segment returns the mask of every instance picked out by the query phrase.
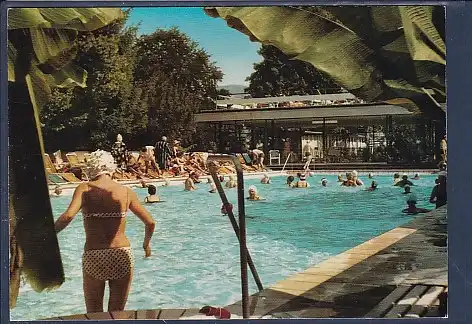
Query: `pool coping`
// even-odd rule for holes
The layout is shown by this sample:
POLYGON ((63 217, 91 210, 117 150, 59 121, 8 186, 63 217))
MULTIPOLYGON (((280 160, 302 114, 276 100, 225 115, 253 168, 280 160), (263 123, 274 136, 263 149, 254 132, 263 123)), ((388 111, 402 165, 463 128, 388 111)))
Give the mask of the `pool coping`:
MULTIPOLYGON (((359 290, 384 289, 376 298, 385 297, 396 287, 403 285, 433 285, 447 287, 447 248, 435 248, 424 243, 423 248, 417 251, 417 257, 408 257, 412 252, 408 250, 415 247, 415 240, 419 242, 434 231, 429 228, 441 217, 447 217, 447 205, 412 220, 319 263, 279 281, 267 288, 250 296, 250 312, 252 316, 274 316, 278 318, 306 318, 339 317, 333 316, 335 308, 343 308, 344 317, 363 317, 364 314, 347 304, 336 306, 334 302, 326 303, 327 299, 334 299, 329 289, 337 285, 348 291, 354 287, 359 290), (375 280, 388 275, 375 273, 372 269, 377 269, 372 260, 377 259, 377 265, 399 266, 397 261, 403 259, 408 265, 422 264, 427 259, 434 259, 445 268, 437 270, 441 274, 436 278, 430 278, 421 274, 421 269, 413 271, 399 268, 398 273, 393 280, 383 286, 375 280), (310 313, 318 315, 306 317, 302 314, 310 313), (363 279, 353 283, 355 277, 363 279), (441 262, 445 252, 445 262, 441 262), (446 281, 442 277, 445 271, 446 281), (414 243, 407 243, 408 239, 414 243)), ((235 314, 241 315, 241 300, 225 307, 235 314)), ((365 315, 377 305, 366 302, 363 306, 371 309, 365 309, 365 315)), ((354 303, 362 304, 363 300, 353 300, 354 303)), ((366 300, 373 296, 365 296, 366 300)), ((444 234, 447 237, 447 230, 444 234)))

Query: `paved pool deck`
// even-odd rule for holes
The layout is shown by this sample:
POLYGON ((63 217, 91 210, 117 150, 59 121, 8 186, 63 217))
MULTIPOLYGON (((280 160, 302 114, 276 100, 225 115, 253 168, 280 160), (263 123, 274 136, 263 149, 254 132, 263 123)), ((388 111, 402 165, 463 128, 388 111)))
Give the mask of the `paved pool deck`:
MULTIPOLYGON (((425 291, 430 287, 440 287, 447 288, 447 207, 445 206, 426 214, 419 214, 409 222, 353 248, 281 281, 270 287, 250 296, 250 314, 252 318, 268 317, 283 318, 338 318, 371 317, 373 309, 394 291, 400 287, 406 288, 418 286, 425 291)), ((234 314, 242 315, 241 301, 225 307, 234 314)))

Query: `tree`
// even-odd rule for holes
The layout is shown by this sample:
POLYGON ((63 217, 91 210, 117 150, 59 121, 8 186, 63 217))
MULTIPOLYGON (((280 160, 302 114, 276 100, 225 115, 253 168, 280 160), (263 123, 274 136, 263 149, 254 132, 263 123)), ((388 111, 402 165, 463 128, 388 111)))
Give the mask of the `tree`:
POLYGON ((88 71, 88 88, 72 90, 56 89, 54 93, 54 99, 42 109, 41 119, 44 125, 46 143, 48 149, 54 150, 59 148, 67 150, 86 149, 93 150, 98 148, 107 149, 118 133, 126 137, 142 132, 146 125, 146 106, 138 99, 141 95, 141 89, 134 86, 134 72, 136 56, 136 27, 125 28, 125 24, 128 14, 127 10, 122 18, 105 27, 89 32, 81 32, 78 36, 78 45, 77 56, 74 62, 88 71))
POLYGON ((180 137, 185 145, 191 143, 196 131, 193 114, 202 110, 215 106, 211 99, 216 97, 216 83, 222 79, 223 74, 210 59, 209 55, 187 36, 175 28, 167 30, 158 29, 150 35, 142 35, 137 42, 137 62, 134 76, 135 86, 142 89, 141 100, 146 102, 148 108, 147 139, 155 139, 163 135, 171 137, 180 137))
POLYGON ((328 78, 308 63, 301 61, 292 59, 274 46, 268 45, 262 45, 258 53, 264 58, 262 62, 254 64, 254 72, 245 80, 250 82, 250 86, 244 90, 249 93, 254 97, 278 96, 283 95, 308 95, 340 92, 342 88, 328 78))

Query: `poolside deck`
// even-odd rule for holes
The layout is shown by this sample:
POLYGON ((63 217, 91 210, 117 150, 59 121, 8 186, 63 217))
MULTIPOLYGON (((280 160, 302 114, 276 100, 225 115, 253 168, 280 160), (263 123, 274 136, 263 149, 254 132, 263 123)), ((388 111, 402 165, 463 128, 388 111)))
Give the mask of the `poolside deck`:
MULTIPOLYGON (((273 286, 250 296, 250 318, 305 318, 402 317, 439 316, 439 295, 447 289, 447 205, 430 213, 415 218, 410 222, 374 238, 277 283, 273 286)), ((198 309, 155 309, 151 310, 133 310, 121 312, 108 312, 55 317, 48 320, 126 319, 213 319, 198 313, 198 309)), ((242 318, 241 301, 225 307, 232 313, 232 318, 242 318)))
MULTIPOLYGON (((269 316, 280 318, 317 318, 336 317, 341 318, 364 317, 403 317, 438 316, 438 295, 447 288, 447 210, 445 206, 423 216, 419 216, 407 224, 390 231, 282 281, 267 289, 250 297, 250 316, 269 316)), ((226 307, 234 314, 241 315, 241 301, 226 307)))

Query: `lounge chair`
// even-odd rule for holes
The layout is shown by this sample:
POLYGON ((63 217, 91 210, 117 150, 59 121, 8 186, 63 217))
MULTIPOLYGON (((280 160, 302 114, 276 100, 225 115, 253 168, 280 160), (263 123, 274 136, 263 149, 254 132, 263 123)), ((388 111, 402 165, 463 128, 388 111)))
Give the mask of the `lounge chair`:
POLYGON ((85 163, 86 160, 88 155, 90 155, 90 153, 86 151, 74 151, 76 152, 72 152, 76 154, 77 158, 79 163, 85 163))
POLYGON ((69 182, 65 180, 58 174, 48 174, 48 182, 50 182, 52 184, 64 184, 69 182))
POLYGON ((47 173, 57 173, 57 170, 49 155, 50 154, 45 153, 43 159, 45 169, 47 173))
POLYGON ((244 159, 246 163, 246 164, 251 165, 252 165, 252 160, 248 153, 243 153, 241 154, 244 159))
POLYGON ((70 167, 83 167, 84 165, 85 164, 81 163, 76 153, 67 153, 66 156, 68 161, 70 165, 70 167))

